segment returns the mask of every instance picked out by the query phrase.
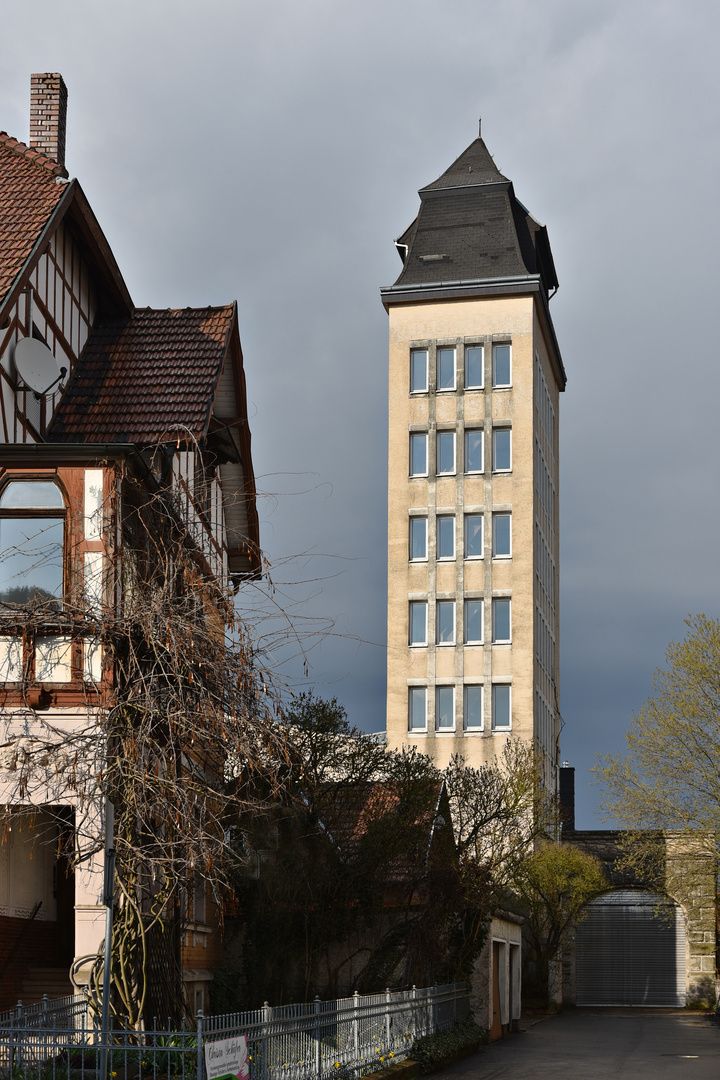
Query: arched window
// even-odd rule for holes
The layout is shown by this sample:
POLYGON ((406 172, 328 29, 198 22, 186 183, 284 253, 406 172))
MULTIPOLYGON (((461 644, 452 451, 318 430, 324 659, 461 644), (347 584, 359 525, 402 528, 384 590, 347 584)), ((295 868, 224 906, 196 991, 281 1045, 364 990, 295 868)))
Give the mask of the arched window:
POLYGON ((44 606, 56 606, 63 600, 65 504, 59 486, 52 480, 12 480, 0 491, 0 604, 44 606))

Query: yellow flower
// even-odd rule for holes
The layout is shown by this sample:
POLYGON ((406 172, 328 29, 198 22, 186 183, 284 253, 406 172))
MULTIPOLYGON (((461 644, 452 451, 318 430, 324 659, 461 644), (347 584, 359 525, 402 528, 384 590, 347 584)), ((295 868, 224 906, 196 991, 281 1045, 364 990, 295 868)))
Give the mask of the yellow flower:
POLYGON ((388 1056, 391 1058, 394 1057, 394 1053, 392 1052, 390 1052, 388 1056))

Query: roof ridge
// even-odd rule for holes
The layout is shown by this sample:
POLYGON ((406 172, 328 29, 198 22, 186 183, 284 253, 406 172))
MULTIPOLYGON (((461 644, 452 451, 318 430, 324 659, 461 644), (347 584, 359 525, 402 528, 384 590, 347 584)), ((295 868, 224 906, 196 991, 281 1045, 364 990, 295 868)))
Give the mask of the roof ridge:
POLYGON ((177 307, 152 307, 148 305, 133 308, 132 315, 144 313, 169 313, 202 312, 206 311, 217 312, 232 312, 234 301, 220 305, 208 305, 177 307))
POLYGON ((21 141, 11 136, 6 132, 0 130, 0 144, 4 145, 7 149, 19 156, 23 157, 46 170, 53 176, 58 177, 69 178, 69 173, 64 167, 40 151, 27 145, 21 141))

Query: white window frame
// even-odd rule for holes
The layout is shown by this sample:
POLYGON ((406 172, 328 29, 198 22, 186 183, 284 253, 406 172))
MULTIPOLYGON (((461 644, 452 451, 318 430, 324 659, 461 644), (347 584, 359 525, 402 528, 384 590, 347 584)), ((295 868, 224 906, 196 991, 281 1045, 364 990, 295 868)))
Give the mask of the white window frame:
POLYGON ((484 461, 484 428, 466 428, 464 435, 465 473, 471 475, 476 475, 484 473, 485 462, 484 461), (476 434, 480 434, 480 443, 481 463, 479 468, 470 468, 469 461, 469 437, 476 434))
POLYGON ((484 526, 484 514, 480 512, 471 512, 464 514, 463 556, 465 561, 475 561, 484 558, 485 535, 484 526), (481 518, 481 542, 482 554, 478 555, 468 554, 468 525, 469 519, 477 517, 481 518))
POLYGON ((408 644, 410 648, 426 648, 428 643, 428 600, 410 600, 408 606, 408 644), (423 606, 425 610, 424 625, 424 640, 420 640, 416 641, 412 640, 414 622, 413 615, 413 608, 423 606))
POLYGON ((435 729, 436 733, 453 733, 456 729, 456 719, 455 715, 456 701, 455 686, 451 684, 440 684, 435 686, 435 729), (448 691, 451 693, 452 701, 451 715, 452 719, 451 725, 439 726, 439 715, 440 711, 438 707, 440 693, 448 691))
POLYGON ((463 730, 470 734, 484 731, 484 708, 485 704, 484 687, 483 683, 471 683, 463 685, 463 730), (468 692, 474 690, 478 690, 480 695, 480 724, 471 726, 468 723, 468 692))
POLYGON ((506 473, 512 471, 512 429, 510 425, 500 425, 493 427, 492 438, 492 471, 495 473, 506 473), (509 436, 509 448, 510 450, 508 466, 499 468, 497 464, 496 439, 497 435, 502 432, 507 432, 509 436))
POLYGON ((512 387, 512 347, 510 342, 497 342, 493 344, 492 357, 492 385, 493 389, 507 389, 512 387), (497 367, 496 362, 496 351, 500 348, 507 348, 509 351, 509 381, 505 383, 501 383, 497 381, 496 374, 497 367))
POLYGON ((410 432, 409 443, 409 477, 428 477, 428 467, 429 463, 428 458, 428 432, 410 432), (414 440, 424 439, 425 445, 425 467, 424 471, 418 472, 413 472, 413 450, 414 440))
POLYGON ((410 360, 409 383, 411 394, 427 394, 429 389, 429 350, 426 348, 410 348, 410 360), (413 387, 414 363, 414 356, 424 353, 425 381, 424 379, 425 384, 423 388, 418 389, 413 387))
POLYGON ((455 431, 443 430, 436 431, 436 475, 440 477, 445 476, 451 476, 456 474, 457 454, 457 440, 455 431), (452 468, 441 472, 439 467, 440 461, 440 439, 449 436, 452 438, 452 468))
POLYGON ((453 646, 456 644, 456 635, 457 631, 456 624, 456 619, 457 613, 455 600, 440 598, 436 600, 435 623, 435 643, 437 647, 442 648, 453 646), (449 605, 452 609, 452 638, 448 641, 440 641, 439 634, 439 611, 440 605, 449 605))
POLYGON ((427 686, 408 686, 408 733, 427 732, 427 686), (419 725, 413 723, 415 718, 414 701, 418 691, 422 692, 423 698, 423 723, 419 725))
POLYGON ((466 597, 464 601, 464 644, 469 645, 480 645, 484 644, 484 617, 485 613, 484 606, 484 599, 479 597, 466 597), (480 604, 480 615, 481 637, 478 639, 470 638, 468 630, 468 616, 470 604, 480 604))
POLYGON ((428 562, 428 517, 420 515, 410 515, 409 519, 408 534, 408 556, 410 562, 428 562), (424 524, 424 555, 421 556, 413 555, 413 531, 419 524, 424 524))
POLYGON ((492 597, 491 622, 492 644, 510 644, 512 641, 512 606, 510 597, 492 597), (507 603, 508 607, 508 638, 498 638, 496 632, 496 605, 499 603, 507 603))
POLYGON ((456 534, 456 515, 452 514, 436 514, 436 560, 445 562, 456 561, 456 556, 457 539, 456 534), (439 555, 439 545, 438 540, 440 531, 438 522, 448 520, 452 522, 452 555, 439 555))
POLYGON ((465 350, 464 375, 464 388, 467 390, 484 390, 484 377, 485 347, 481 344, 466 344, 464 348, 465 350), (472 349, 478 349, 481 354, 481 381, 479 384, 470 382, 468 376, 468 352, 472 349))
POLYGON ((453 346, 438 345, 436 348, 436 393, 448 393, 455 392, 457 388, 457 349, 453 346), (440 386, 440 353, 443 351, 452 352, 452 385, 448 386, 440 386))
POLYGON ((512 558, 512 513, 508 511, 493 511, 492 520, 492 555, 493 559, 506 560, 512 558), (502 517, 507 517, 509 521, 510 532, 509 537, 509 553, 498 554, 496 550, 496 521, 502 517))
POLYGON ((491 699, 491 727, 493 732, 505 733, 512 730, 512 684, 499 682, 492 684, 491 699), (496 725, 496 700, 497 688, 507 688, 508 694, 508 724, 500 727, 496 725))

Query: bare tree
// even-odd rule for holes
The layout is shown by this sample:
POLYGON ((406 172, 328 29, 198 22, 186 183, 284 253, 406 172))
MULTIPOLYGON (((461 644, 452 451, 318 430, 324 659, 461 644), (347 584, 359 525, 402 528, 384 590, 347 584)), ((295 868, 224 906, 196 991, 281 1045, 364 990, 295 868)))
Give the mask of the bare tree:
MULTIPOLYGON (((89 584, 75 572, 61 601, 36 589, 31 595, 5 595, 0 614, 0 630, 6 642, 24 641, 26 652, 38 639, 57 641, 57 649, 102 657, 101 666, 83 681, 83 700, 72 726, 44 711, 43 690, 30 676, 30 666, 23 660, 19 700, 12 709, 5 691, 5 742, 0 748, 5 814, 72 801, 76 814, 70 861, 79 867, 103 848, 102 808, 108 800, 115 806, 115 910, 112 955, 112 1008, 116 1016, 135 1026, 149 1010, 165 1016, 184 1011, 179 966, 179 938, 188 891, 200 881, 220 907, 238 855, 230 831, 239 814, 262 815, 275 800, 287 748, 282 728, 275 722, 281 713, 280 694, 257 655, 252 629, 237 616, 231 584, 210 570, 198 538, 202 522, 190 518, 174 486, 166 482, 167 454, 161 449, 117 465, 111 502, 104 507, 106 561, 102 581, 89 584)), ((89 993, 99 1008, 103 958, 101 951, 91 964, 89 993)))

